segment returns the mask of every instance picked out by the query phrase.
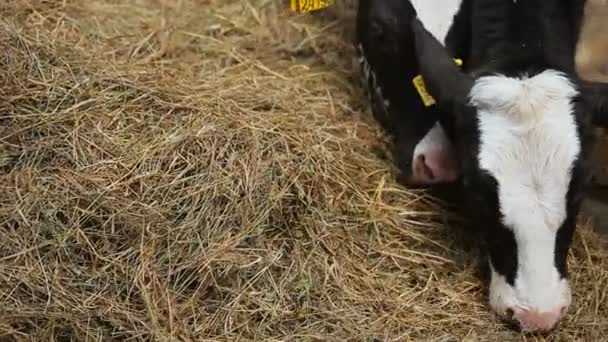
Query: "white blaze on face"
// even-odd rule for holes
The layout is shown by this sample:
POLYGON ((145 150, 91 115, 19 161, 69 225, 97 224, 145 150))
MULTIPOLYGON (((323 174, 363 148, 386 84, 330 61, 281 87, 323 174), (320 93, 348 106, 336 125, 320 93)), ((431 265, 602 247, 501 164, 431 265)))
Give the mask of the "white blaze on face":
POLYGON ((577 92, 567 78, 554 71, 546 71, 531 78, 514 79, 501 76, 491 76, 478 79, 470 94, 471 103, 478 109, 480 137, 479 167, 488 172, 497 180, 499 205, 504 226, 513 231, 516 241, 518 262, 514 286, 509 285, 504 277, 493 269, 490 287, 490 304, 497 313, 504 314, 506 310, 544 312, 559 310, 570 305, 571 295, 567 280, 562 279, 555 265, 555 248, 557 232, 566 218, 566 198, 571 178, 572 167, 580 152, 580 143, 571 100, 577 92))

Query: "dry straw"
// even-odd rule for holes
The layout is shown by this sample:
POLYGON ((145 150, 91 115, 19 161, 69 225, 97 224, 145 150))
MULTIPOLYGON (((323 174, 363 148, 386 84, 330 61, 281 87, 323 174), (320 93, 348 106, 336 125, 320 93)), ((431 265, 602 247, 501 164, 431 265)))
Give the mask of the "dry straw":
MULTIPOLYGON (((426 194, 398 187, 378 129, 370 117, 352 65, 352 5, 341 1, 331 9, 311 15, 292 16, 287 2, 265 0, 97 0, 79 1, 11 0, 0 3, 0 335, 8 341, 214 340, 313 341, 495 341, 521 340, 519 336, 498 322, 488 310, 485 289, 478 275, 474 233, 443 222, 448 213, 426 194)), ((576 237, 570 259, 575 305, 554 340, 598 341, 608 336, 606 253, 601 240, 582 225, 576 237)))

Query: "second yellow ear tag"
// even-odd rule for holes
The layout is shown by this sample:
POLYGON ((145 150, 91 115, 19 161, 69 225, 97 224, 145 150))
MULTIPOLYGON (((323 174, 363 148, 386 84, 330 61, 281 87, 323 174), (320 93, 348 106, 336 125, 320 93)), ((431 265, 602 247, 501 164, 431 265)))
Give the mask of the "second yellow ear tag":
MULTIPOLYGON (((429 94, 424 82, 422 75, 417 75, 412 81, 414 86, 418 92, 421 99, 426 107, 429 107, 436 104, 435 99, 429 94)), ((463 61, 460 59, 454 59, 455 64, 460 67, 463 65, 463 61)))
POLYGON ((303 13, 317 10, 332 6, 335 0, 291 0, 291 9, 295 12, 303 13))

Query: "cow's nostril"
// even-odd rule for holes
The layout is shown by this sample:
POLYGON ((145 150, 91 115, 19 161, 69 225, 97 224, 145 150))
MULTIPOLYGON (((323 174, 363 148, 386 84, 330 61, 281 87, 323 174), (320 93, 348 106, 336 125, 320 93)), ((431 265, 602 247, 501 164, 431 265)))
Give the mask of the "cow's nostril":
POLYGON ((424 174, 429 180, 434 180, 435 176, 433 171, 426 162, 426 157, 423 153, 418 156, 418 163, 420 166, 421 170, 424 174))
POLYGON ((561 317, 561 310, 553 310, 542 312, 534 310, 522 310, 515 313, 514 320, 516 320, 521 332, 525 334, 537 334, 546 335, 550 334, 557 329, 557 326, 561 317))
POLYGON ((513 320, 514 316, 514 310, 510 308, 507 308, 505 312, 505 317, 509 320, 513 320))

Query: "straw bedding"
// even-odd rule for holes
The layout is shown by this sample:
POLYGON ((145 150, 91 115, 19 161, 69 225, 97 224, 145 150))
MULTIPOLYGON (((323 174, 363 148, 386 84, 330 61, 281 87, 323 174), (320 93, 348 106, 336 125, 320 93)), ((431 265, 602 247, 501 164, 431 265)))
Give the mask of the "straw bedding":
MULTIPOLYGON (((79 1, 11 0, 0 3, 0 335, 3 341, 239 340, 280 341, 398 341, 521 340, 520 336, 497 321, 488 309, 485 288, 479 276, 475 234, 446 219, 450 212, 425 193, 398 186, 381 131, 370 117, 353 65, 352 34, 353 4, 346 1, 316 15, 294 16, 285 2, 265 0, 101 0, 79 1)), ((575 305, 554 340, 601 340, 608 336, 608 275, 605 245, 583 222, 574 242, 570 259, 575 305)))

